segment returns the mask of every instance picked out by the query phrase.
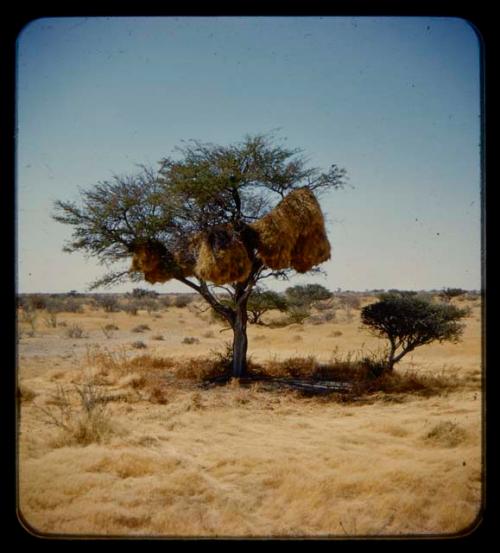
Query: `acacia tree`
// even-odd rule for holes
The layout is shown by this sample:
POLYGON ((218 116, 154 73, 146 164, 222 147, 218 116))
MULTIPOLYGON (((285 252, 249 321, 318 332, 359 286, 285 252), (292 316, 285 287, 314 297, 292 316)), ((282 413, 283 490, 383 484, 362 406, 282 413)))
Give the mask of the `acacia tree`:
POLYGON ((285 294, 290 304, 296 306, 300 306, 308 308, 315 302, 332 298, 332 292, 323 286, 318 284, 308 284, 306 285, 296 285, 285 290, 285 294))
POLYGON ((383 294, 378 302, 365 306, 361 312, 361 320, 363 324, 367 325, 376 336, 387 338, 390 344, 386 363, 386 371, 392 372, 395 364, 417 347, 437 341, 441 342, 446 341, 458 342, 463 332, 464 326, 460 322, 469 312, 465 309, 460 309, 452 305, 432 303, 418 296, 412 296, 397 294, 383 294))
MULTIPOLYGON (((60 201, 55 202, 54 220, 73 226, 72 240, 63 248, 68 252, 82 251, 106 265, 121 261, 132 255, 138 256, 131 269, 109 272, 90 287, 95 288, 131 279, 137 281, 145 278, 150 282, 163 282, 171 278, 181 282, 201 295, 208 304, 228 322, 233 331, 232 376, 239 377, 246 373, 248 301, 258 282, 270 277, 288 278, 293 270, 289 266, 271 265, 258 253, 256 232, 252 226, 291 192, 304 188, 315 194, 342 187, 345 181, 345 170, 333 164, 326 172, 309 167, 301 149, 289 149, 277 143, 272 135, 247 136, 239 143, 227 147, 191 140, 176 148, 177 158, 168 157, 161 160, 159 171, 144 167, 135 175, 117 176, 81 191, 80 202, 60 201), (193 238, 202 235, 208 247, 223 248, 235 243, 243 245, 248 267, 244 275, 230 282, 204 278, 196 271, 185 269, 193 266, 193 238), (217 295, 222 287, 231 300, 229 305, 217 295)), ((220 259, 227 273, 238 269, 239 258, 220 259)))
POLYGON ((288 304, 285 298, 279 293, 269 290, 264 290, 258 287, 256 287, 250 296, 247 306, 247 310, 250 316, 249 322, 253 324, 263 325, 262 316, 267 312, 271 310, 276 310, 283 312, 287 310, 288 304))

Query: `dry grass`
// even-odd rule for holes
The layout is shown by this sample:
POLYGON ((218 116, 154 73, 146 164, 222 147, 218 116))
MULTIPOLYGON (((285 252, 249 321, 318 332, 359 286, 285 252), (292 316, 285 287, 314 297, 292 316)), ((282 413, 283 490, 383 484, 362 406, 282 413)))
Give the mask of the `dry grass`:
MULTIPOLYGON (((395 374, 379 379, 367 379, 360 360, 381 343, 360 332, 358 320, 281 328, 250 328, 251 371, 286 377, 342 378, 367 385, 354 395, 310 397, 285 389, 268 389, 260 382, 204 386, 206 379, 227 374, 227 353, 222 349, 218 356, 209 352, 229 337, 214 330, 214 338, 187 347, 181 343, 184 335, 201 336, 207 324, 185 309, 185 325, 179 330, 177 322, 180 310, 172 306, 161 321, 165 339, 144 352, 129 349, 130 330, 142 321, 125 313, 112 314, 107 322, 100 311, 67 314, 68 324, 77 324, 106 347, 85 347, 86 341, 76 340, 76 347, 64 338, 64 330, 43 327, 43 335, 19 341, 19 483, 20 511, 27 522, 37 533, 134 536, 258 536, 265 537, 453 534, 472 524, 480 508, 482 484, 480 326, 475 312, 468 320, 463 342, 456 344, 434 344, 412 354, 397 367, 395 374), (78 418, 85 423, 86 402, 77 391, 90 381, 97 391, 96 409, 102 409, 105 428, 75 425, 78 418), (57 398, 58 386, 65 391, 77 432, 73 434, 46 422, 39 407, 58 415, 65 401, 57 398), (109 322, 120 327, 121 340, 107 341, 99 328, 109 322), (298 344, 289 338, 299 331, 302 339, 298 344), (338 329, 343 334, 334 338, 328 335, 338 329)), ((22 329, 30 329, 29 322, 21 321, 22 329)))

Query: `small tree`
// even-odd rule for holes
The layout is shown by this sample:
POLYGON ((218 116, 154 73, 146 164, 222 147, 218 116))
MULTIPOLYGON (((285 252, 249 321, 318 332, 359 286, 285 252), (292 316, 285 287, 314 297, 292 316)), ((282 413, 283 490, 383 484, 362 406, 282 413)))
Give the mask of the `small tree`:
POLYGON ((317 284, 308 284, 306 285, 297 285, 286 289, 285 293, 289 303, 292 305, 308 308, 315 302, 329 299, 334 295, 328 289, 321 285, 317 284))
POLYGON ((466 294, 466 290, 465 290, 458 288, 446 288, 441 291, 439 295, 444 301, 449 302, 454 298, 460 297, 466 294))
POLYGON ((276 292, 262 289, 257 287, 253 292, 249 298, 247 309, 249 316, 249 323, 263 325, 262 316, 267 312, 271 310, 276 310, 283 312, 287 310, 288 306, 286 299, 280 294, 276 292))
POLYGON ((211 307, 228 322, 233 331, 233 376, 240 377, 246 372, 247 336, 247 303, 257 283, 264 278, 288 276, 292 269, 304 273, 331 257, 324 227, 324 222, 315 193, 343 187, 345 171, 334 164, 325 172, 313 167, 309 168, 301 151, 275 144, 269 135, 247 136, 242 143, 226 146, 190 141, 178 149, 180 159, 164 158, 158 171, 143 167, 140 173, 101 182, 82 193, 81 203, 56 201, 55 220, 73 226, 72 240, 64 249, 70 252, 80 250, 97 257, 103 264, 114 263, 134 255, 132 269, 109 273, 95 283, 94 287, 131 279, 138 281, 144 278, 151 283, 175 279, 200 294, 211 307), (223 284, 232 301, 229 306, 220 301, 216 291, 223 284))
POLYGON ((409 296, 393 294, 386 294, 381 296, 379 301, 364 307, 361 313, 361 320, 363 324, 367 325, 376 336, 387 338, 390 344, 387 360, 386 371, 393 372, 394 365, 402 359, 404 355, 412 351, 417 347, 437 341, 441 342, 446 341, 457 342, 461 337, 464 325, 459 322, 467 315, 467 311, 448 304, 433 304, 417 296, 409 296))

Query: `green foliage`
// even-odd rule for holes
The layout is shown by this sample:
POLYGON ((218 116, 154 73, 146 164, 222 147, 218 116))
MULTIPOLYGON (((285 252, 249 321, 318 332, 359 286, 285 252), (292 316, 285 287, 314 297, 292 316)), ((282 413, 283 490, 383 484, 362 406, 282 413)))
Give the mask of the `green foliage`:
POLYGON ((375 335, 389 339, 390 346, 387 365, 389 371, 405 355, 417 347, 437 341, 458 341, 462 334, 464 325, 459 322, 467 315, 467 311, 448 304, 433 304, 417 296, 409 296, 388 293, 383 295, 379 301, 364 307, 361 312, 361 321, 370 328, 375 335))
POLYGON ((181 294, 183 295, 177 295, 173 301, 173 305, 178 308, 184 308, 191 304, 194 298, 190 295, 181 294))
POLYGON ((106 312, 116 312, 120 310, 119 302, 117 297, 112 295, 103 295, 95 298, 96 304, 100 307, 106 312))
POLYGON ((138 299, 149 298, 155 299, 159 296, 158 292, 141 288, 134 288, 131 294, 132 298, 138 299))
MULTIPOLYGON (((72 240, 64 246, 67 252, 81 251, 96 257, 103 264, 118 262, 130 256, 134 246, 143 242, 160 242, 169 253, 185 248, 186 238, 194 232, 206 230, 214 225, 229 222, 244 225, 263 215, 272 205, 289 191, 304 186, 316 191, 343 187, 345 178, 345 171, 333 164, 327 172, 306 167, 306 160, 300 150, 287 148, 277 143, 272 135, 246 136, 243 142, 228 146, 208 144, 193 140, 176 149, 181 159, 164 158, 158 171, 143 166, 136 174, 125 176, 115 175, 111 180, 101 181, 89 189, 81 191, 80 202, 60 201, 55 202, 54 219, 73 228, 72 240)), ((142 278, 140 274, 122 270, 108 273, 92 287, 104 286, 125 280, 142 278)))
POLYGON ((464 290, 460 288, 444 288, 439 295, 443 300, 448 302, 452 299, 458 297, 464 296, 466 294, 466 290, 464 290))
POLYGON ((334 295, 328 289, 321 285, 317 284, 309 284, 305 285, 297 285, 286 289, 285 294, 288 301, 289 305, 293 306, 310 307, 315 302, 331 298, 334 295))
MULTIPOLYGON (((104 265, 122 262, 147 246, 161 250, 161 271, 193 289, 235 329, 237 321, 241 320, 254 287, 261 278, 286 275, 286 270, 274 271, 266 267, 256 253, 256 232, 249 225, 267 213, 291 191, 304 187, 316 193, 344 187, 346 171, 334 164, 325 171, 309 166, 301 149, 291 149, 277 142, 273 134, 246 136, 242 142, 224 146, 190 140, 174 150, 178 155, 161 159, 158 170, 143 166, 134 174, 122 176, 116 175, 81 192, 79 201, 55 201, 53 219, 72 227, 72 238, 65 246, 67 252, 80 251, 95 258, 104 265), (214 230, 214 226, 228 223, 245 246, 251 262, 251 270, 246 281, 230 283, 235 301, 232 307, 224 306, 203 279, 185 270, 196 258, 191 246, 194 237, 214 230)), ((141 281, 145 274, 138 269, 123 269, 108 272, 90 288, 113 285, 128 280, 141 281)), ((235 357, 235 376, 244 373, 244 354, 235 357)), ((240 351, 246 350, 246 342, 240 332, 239 341, 240 351)))
POLYGON ((283 312, 288 309, 288 304, 285 298, 279 293, 257 287, 253 292, 249 299, 247 306, 247 310, 249 315, 249 322, 253 324, 263 324, 262 317, 267 311, 276 310, 283 312))
POLYGON ((310 312, 308 308, 300 305, 293 305, 288 309, 288 313, 287 322, 289 324, 301 324, 310 316, 310 312))

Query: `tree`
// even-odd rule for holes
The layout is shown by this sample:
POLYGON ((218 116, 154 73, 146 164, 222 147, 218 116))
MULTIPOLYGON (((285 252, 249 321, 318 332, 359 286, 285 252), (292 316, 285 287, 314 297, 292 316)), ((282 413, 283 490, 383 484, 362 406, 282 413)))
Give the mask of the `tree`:
POLYGON ((446 288, 441 291, 439 295, 444 301, 449 302, 454 298, 459 297, 460 297, 466 294, 466 290, 465 290, 458 288, 446 288))
POLYGON ((132 257, 132 269, 110 272, 93 284, 93 288, 132 279, 137 282, 144 278, 151 283, 175 279, 199 293, 210 306, 228 322, 233 331, 232 375, 238 378, 246 372, 248 301, 258 282, 270 277, 288 278, 293 270, 304 273, 330 257, 330 249, 316 195, 344 186, 345 171, 334 164, 326 172, 308 167, 302 151, 276 144, 273 135, 248 136, 239 144, 222 146, 191 140, 176 149, 180 159, 168 157, 161 160, 159 172, 143 166, 135 175, 116 176, 81 192, 81 203, 62 201, 55 202, 54 220, 73 226, 72 240, 65 246, 65 251, 81 251, 97 257, 100 262, 107 265, 132 257), (218 297, 218 289, 223 288, 232 302, 227 306, 218 297))
POLYGON ((295 306, 305 307, 308 308, 315 302, 329 299, 334 295, 328 289, 321 285, 317 284, 308 284, 306 285, 297 285, 286 289, 285 293, 288 299, 289 303, 295 306))
POLYGON ((288 307, 286 299, 280 294, 274 291, 266 290, 256 287, 248 299, 247 310, 249 314, 249 323, 263 325, 262 316, 267 312, 271 310, 278 310, 282 312, 286 311, 288 307))
POLYGON ((395 364, 401 360, 403 356, 412 351, 417 347, 437 341, 441 342, 446 341, 457 342, 462 336, 464 325, 459 322, 467 315, 467 311, 448 304, 434 304, 420 297, 395 294, 386 294, 381 296, 378 302, 365 306, 361 312, 361 322, 368 326, 376 336, 388 338, 390 345, 387 360, 386 370, 392 372, 395 364))

